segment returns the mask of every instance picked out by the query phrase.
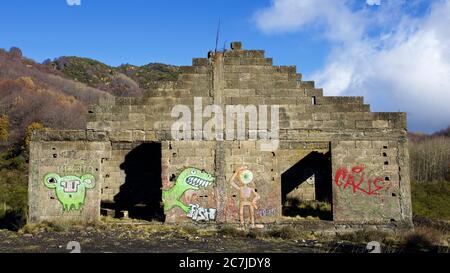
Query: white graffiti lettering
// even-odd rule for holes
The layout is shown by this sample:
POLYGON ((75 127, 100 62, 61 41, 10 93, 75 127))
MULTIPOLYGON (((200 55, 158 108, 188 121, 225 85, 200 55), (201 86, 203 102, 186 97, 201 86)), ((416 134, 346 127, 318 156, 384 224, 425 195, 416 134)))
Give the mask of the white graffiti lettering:
POLYGON ((189 206, 190 208, 188 214, 187 212, 187 217, 188 217, 195 221, 206 221, 215 220, 216 218, 216 209, 212 208, 204 208, 197 204, 190 204, 189 206))

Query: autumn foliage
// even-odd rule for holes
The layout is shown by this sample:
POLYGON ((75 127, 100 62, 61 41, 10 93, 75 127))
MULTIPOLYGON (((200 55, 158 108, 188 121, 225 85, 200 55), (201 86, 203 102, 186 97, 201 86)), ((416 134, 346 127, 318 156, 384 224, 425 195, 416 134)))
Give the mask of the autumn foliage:
POLYGON ((36 85, 30 77, 21 77, 13 80, 9 79, 0 79, 0 103, 4 112, 8 113, 9 119, 10 137, 14 140, 21 139, 25 128, 34 122, 44 123, 47 127, 65 129, 75 129, 82 128, 85 123, 85 118, 86 106, 80 101, 69 95, 64 94, 58 91, 36 85))
POLYGON ((9 120, 7 116, 6 115, 2 115, 1 117, 0 115, 0 142, 7 142, 9 137, 9 120))
POLYGON ((22 57, 17 50, 12 50, 13 54, 0 49, 0 142, 0 151, 6 149, 8 145, 20 142, 26 138, 26 129, 31 125, 42 124, 43 127, 57 129, 81 129, 85 127, 87 108, 89 104, 97 103, 100 98, 112 96, 106 92, 66 78, 50 71, 47 66, 40 64, 22 57))
POLYGON ((25 131, 24 142, 26 146, 30 146, 29 145, 31 141, 31 138, 34 131, 44 131, 48 129, 49 128, 45 128, 43 124, 39 122, 33 122, 29 125, 28 125, 25 131))
MULTIPOLYGON (((179 72, 178 67, 161 64, 152 64, 141 66, 124 65, 117 67, 112 67, 92 59, 76 57, 61 57, 52 61, 48 60, 41 64, 27 58, 23 56, 19 48, 12 48, 9 52, 0 48, 0 115, 8 115, 8 130, 2 129, 0 139, 6 139, 11 144, 23 140, 26 128, 32 123, 37 122, 47 128, 58 129, 84 129, 88 105, 97 103, 100 98, 115 96, 142 96, 152 85, 156 81, 176 81, 179 72)), ((0 151, 4 150, 9 143, 0 143, 0 151)))

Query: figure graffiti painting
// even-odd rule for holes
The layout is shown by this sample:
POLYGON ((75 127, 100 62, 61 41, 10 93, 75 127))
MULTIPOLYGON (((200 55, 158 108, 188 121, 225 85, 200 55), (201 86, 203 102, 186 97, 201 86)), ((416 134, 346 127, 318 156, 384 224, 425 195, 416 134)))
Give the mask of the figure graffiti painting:
POLYGON ((183 170, 176 179, 175 185, 168 189, 164 189, 162 193, 162 199, 164 206, 164 211, 166 212, 176 207, 181 208, 188 217, 196 221, 203 220, 215 220, 216 209, 208 209, 202 208, 195 204, 186 204, 181 200, 184 194, 189 190, 195 190, 204 189, 212 185, 215 179, 212 175, 204 171, 191 167, 183 170))
POLYGON ((95 187, 95 177, 90 174, 86 174, 80 177, 74 176, 66 176, 62 177, 55 173, 48 173, 44 178, 44 183, 47 188, 51 189, 55 189, 57 199, 59 200, 63 207, 63 211, 68 212, 74 210, 80 210, 85 203, 86 193, 86 189, 91 189, 95 187))
POLYGON ((248 207, 250 211, 250 215, 251 227, 255 227, 255 214, 254 210, 258 208, 256 203, 260 199, 260 195, 256 192, 255 188, 250 186, 253 180, 253 174, 246 166, 242 166, 237 169, 231 178, 230 182, 233 187, 234 188, 239 191, 240 196, 239 207, 240 221, 241 225, 245 225, 244 216, 244 208, 248 207), (239 182, 237 185, 235 182, 236 178, 239 182))

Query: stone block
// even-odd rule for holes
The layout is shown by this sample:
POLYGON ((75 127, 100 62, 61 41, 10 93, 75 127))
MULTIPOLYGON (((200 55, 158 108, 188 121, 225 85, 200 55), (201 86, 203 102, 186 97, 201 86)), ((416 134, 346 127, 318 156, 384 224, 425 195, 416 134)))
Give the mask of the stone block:
POLYGON ((235 41, 237 42, 232 42, 230 47, 231 47, 232 50, 241 50, 242 48, 242 42, 235 41))

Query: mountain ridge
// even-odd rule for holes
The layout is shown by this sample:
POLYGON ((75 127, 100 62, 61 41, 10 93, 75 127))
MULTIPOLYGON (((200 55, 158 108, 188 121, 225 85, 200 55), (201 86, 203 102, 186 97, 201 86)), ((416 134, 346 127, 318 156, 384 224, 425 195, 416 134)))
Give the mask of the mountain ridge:
POLYGON ((6 121, 7 141, 0 141, 0 150, 5 148, 23 139, 27 127, 34 123, 40 123, 43 127, 55 129, 81 129, 85 126, 88 105, 95 104, 102 98, 113 96, 141 96, 151 88, 156 81, 173 81, 177 79, 179 72, 178 67, 164 64, 152 63, 142 66, 137 66, 126 64, 117 67, 113 67, 92 59, 73 56, 69 57, 65 56, 39 63, 22 55, 22 51, 16 46, 7 51, 0 48, 0 118, 6 121))

